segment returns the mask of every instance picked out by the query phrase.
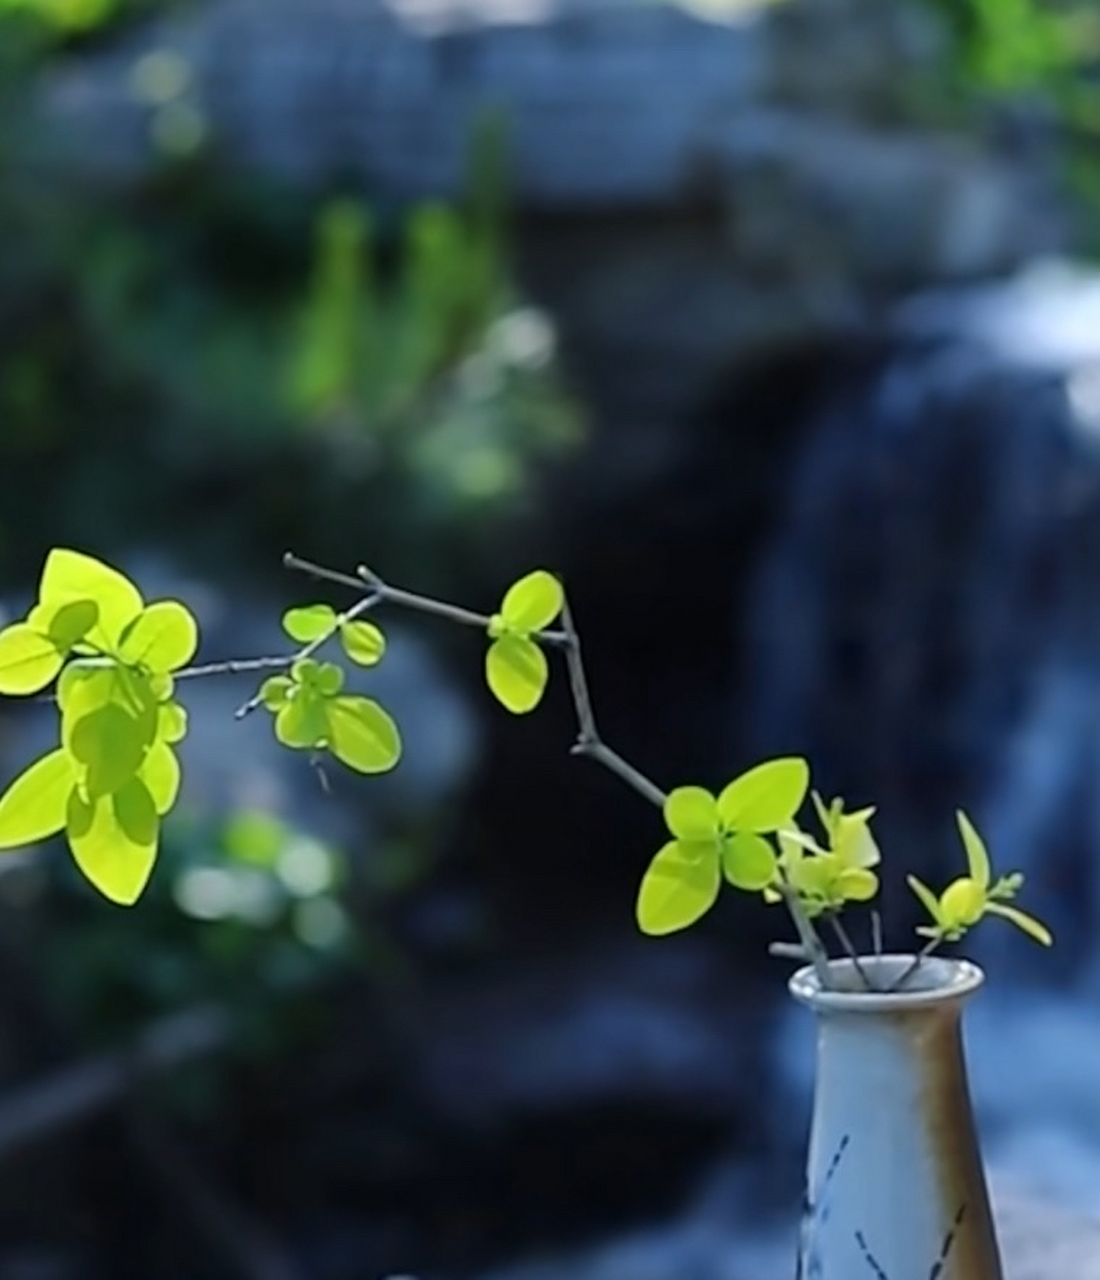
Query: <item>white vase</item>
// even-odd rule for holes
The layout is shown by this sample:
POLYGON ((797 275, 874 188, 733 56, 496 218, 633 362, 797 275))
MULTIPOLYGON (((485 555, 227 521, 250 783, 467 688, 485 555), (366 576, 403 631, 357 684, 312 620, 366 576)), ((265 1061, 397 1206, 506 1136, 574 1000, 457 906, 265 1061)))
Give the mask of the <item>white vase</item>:
POLYGON ((860 964, 879 991, 867 992, 851 959, 830 962, 830 984, 837 990, 823 990, 812 968, 801 969, 790 981, 791 994, 814 1010, 818 1023, 816 1083, 797 1273, 798 1280, 1002 1280, 1002 1271, 970 1103, 960 1026, 963 1003, 983 982, 982 970, 965 960, 926 959, 901 992, 886 991, 910 966, 911 956, 866 957, 860 964))

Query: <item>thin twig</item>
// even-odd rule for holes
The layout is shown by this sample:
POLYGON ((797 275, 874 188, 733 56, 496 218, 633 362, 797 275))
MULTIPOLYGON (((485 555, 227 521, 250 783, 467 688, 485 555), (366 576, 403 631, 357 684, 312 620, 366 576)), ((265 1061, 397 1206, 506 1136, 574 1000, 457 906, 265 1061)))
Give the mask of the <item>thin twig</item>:
POLYGON ((247 659, 236 659, 210 663, 181 669, 172 673, 173 680, 187 679, 219 675, 233 675, 253 673, 263 670, 288 668, 298 658, 297 654, 247 659))
POLYGON ((793 960, 804 964, 810 961, 810 956, 801 944, 778 941, 769 944, 769 954, 775 957, 793 960))
POLYGON ((836 912, 829 912, 828 919, 831 927, 841 946, 852 962, 860 978, 868 990, 874 989, 869 977, 863 966, 858 952, 840 918, 836 912))
POLYGON ((782 871, 780 871, 780 889, 786 906, 798 933, 801 944, 814 968, 819 983, 822 989, 830 989, 829 959, 828 954, 803 908, 798 896, 782 871))
POLYGON ((871 914, 871 920, 873 951, 876 957, 881 957, 883 953, 883 925, 881 913, 878 909, 872 909, 871 914))
POLYGON ((929 940, 913 959, 910 964, 898 979, 887 990, 891 992, 895 992, 901 989, 912 976, 916 973, 923 961, 942 945, 943 939, 939 937, 934 937, 929 940))
POLYGON ((566 640, 565 651, 570 684, 577 718, 578 736, 571 753, 593 759, 615 774, 645 798, 662 809, 667 799, 666 793, 653 782, 602 741, 597 725, 582 656, 580 637, 575 626, 567 598, 563 598, 562 618, 566 640))

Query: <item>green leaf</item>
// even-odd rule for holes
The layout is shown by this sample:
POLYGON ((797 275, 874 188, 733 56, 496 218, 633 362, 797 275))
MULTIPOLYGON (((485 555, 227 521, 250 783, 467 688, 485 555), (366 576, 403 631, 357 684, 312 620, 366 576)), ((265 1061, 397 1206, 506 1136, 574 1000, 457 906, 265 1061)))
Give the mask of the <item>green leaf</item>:
POLYGON ((328 722, 325 699, 318 696, 302 686, 296 693, 278 712, 275 719, 274 730, 279 741, 294 749, 310 749, 324 744, 328 731, 328 722))
POLYGON ((548 664, 544 653, 534 641, 519 636, 505 635, 490 644, 486 657, 486 678, 491 691, 507 709, 515 714, 524 714, 534 709, 542 698, 548 679, 548 664))
POLYGON ((697 846, 685 848, 678 840, 665 845, 653 859, 641 882, 636 905, 636 920, 642 932, 654 936, 661 936, 686 928, 700 918, 713 906, 719 891, 721 875, 717 849, 711 847, 709 854, 697 846))
POLYGON ((840 872, 837 883, 840 893, 845 901, 865 902, 874 898, 878 891, 879 885, 877 874, 863 867, 848 867, 840 872))
POLYGON ((41 604, 78 599, 93 599, 99 608, 99 620, 88 636, 90 640, 103 649, 112 650, 117 644, 123 630, 142 610, 144 602, 136 586, 120 572, 87 555, 66 549, 54 549, 49 553, 40 583, 39 598, 41 604))
POLYGON ((312 687, 316 685, 317 678, 321 669, 321 663, 313 658, 305 658, 295 661, 291 669, 292 678, 304 686, 312 687))
POLYGON ((137 774, 145 755, 149 742, 141 724, 118 704, 111 702, 82 717, 74 724, 68 746, 73 755, 86 768, 86 786, 90 798, 94 800, 117 791, 137 774))
POLYGON ((718 797, 718 806, 722 820, 730 828, 759 832, 770 832, 790 825, 805 797, 809 782, 809 772, 807 762, 800 758, 781 758, 760 764, 731 782, 718 797))
POLYGON ((319 668, 313 681, 313 687, 323 696, 327 698, 335 696, 340 693, 345 681, 345 675, 343 669, 334 663, 323 663, 319 668))
POLYGON ((69 753, 62 749, 57 749, 36 761, 13 782, 0 800, 0 849, 10 849, 37 842, 61 831, 65 827, 67 803, 76 781, 76 766, 69 753))
POLYGON ((153 800, 157 815, 164 816, 173 808, 178 797, 181 781, 181 769, 177 756, 165 741, 161 740, 154 743, 146 755, 138 774, 153 800))
POLYGON ((27 618, 28 625, 48 637, 60 653, 67 654, 76 645, 84 640, 99 619, 99 607, 93 600, 85 599, 36 606, 27 618))
POLYGON ((350 660, 363 667, 375 666, 384 656, 386 644, 382 631, 372 623, 359 621, 343 623, 340 629, 341 644, 350 660))
POLYGON ((391 717, 375 701, 359 696, 336 697, 327 706, 329 748, 336 757, 349 767, 365 774, 370 774, 388 771, 396 765, 401 753, 401 744, 397 728, 391 717))
POLYGON ((956 814, 958 827, 967 853, 970 877, 984 892, 989 887, 991 871, 989 856, 985 845, 966 813, 959 809, 956 814))
POLYGON ((153 673, 164 674, 183 668, 194 656, 198 646, 198 630, 196 620, 189 610, 179 602, 169 600, 153 602, 125 629, 120 648, 120 655, 126 663, 141 665, 153 673))
POLYGON ((772 883, 776 877, 778 864, 776 854, 770 843, 761 836, 750 832, 741 831, 724 841, 722 861, 725 878, 735 887, 750 891, 760 891, 772 883))
POLYGON ((283 629, 290 638, 301 644, 311 643, 327 633, 335 629, 337 614, 328 604, 316 604, 291 609, 284 614, 282 621, 283 629))
POLYGON ((920 880, 915 875, 907 875, 907 882, 926 909, 933 920, 938 924, 942 923, 939 903, 932 891, 920 880))
POLYGON ((156 731, 156 737, 168 744, 174 744, 180 741, 187 735, 188 719, 186 709, 177 702, 169 702, 160 705, 158 709, 158 721, 156 731))
POLYGON ((522 578, 510 587, 505 596, 501 608, 501 615, 506 625, 514 631, 525 635, 548 626, 561 613, 564 598, 560 582, 546 570, 537 570, 522 578))
POLYGON ((115 795, 105 796, 93 802, 84 799, 76 789, 71 793, 67 813, 67 835, 75 861, 88 880, 108 899, 120 905, 131 905, 138 899, 151 873, 156 857, 159 823, 153 798, 141 780, 134 778, 115 795))
POLYGON ((999 902, 988 902, 986 908, 988 912, 1002 917, 1013 923, 1036 941, 1043 945, 1048 947, 1053 945, 1053 937, 1049 929, 1035 918, 1015 907, 999 902))
POLYGON ((832 850, 847 867, 867 869, 881 862, 881 854, 871 833, 869 823, 875 811, 872 807, 849 814, 837 814, 832 835, 832 850))
POLYGON ((683 786, 674 789, 667 797, 664 806, 664 817, 669 830, 676 837, 687 840, 702 840, 719 835, 719 819, 716 799, 710 792, 699 786, 683 786))
POLYGON ((292 691, 295 687, 295 682, 287 676, 273 676, 264 681, 260 689, 260 698, 262 703, 269 711, 276 712, 286 705, 292 691))
POLYGON ((131 718, 144 746, 149 746, 157 736, 160 713, 160 707, 150 678, 133 669, 114 665, 107 667, 89 667, 78 662, 70 664, 63 673, 57 690, 62 713, 62 744, 72 751, 72 736, 77 724, 90 714, 107 706, 115 706, 131 718))
POLYGON ((983 887, 970 877, 960 877, 951 883, 943 893, 940 900, 940 919, 945 928, 955 931, 968 928, 979 920, 986 904, 986 900, 983 887))
POLYGON ((0 632, 0 694, 13 695, 26 695, 40 692, 57 676, 63 664, 63 656, 49 639, 25 624, 15 624, 0 632))

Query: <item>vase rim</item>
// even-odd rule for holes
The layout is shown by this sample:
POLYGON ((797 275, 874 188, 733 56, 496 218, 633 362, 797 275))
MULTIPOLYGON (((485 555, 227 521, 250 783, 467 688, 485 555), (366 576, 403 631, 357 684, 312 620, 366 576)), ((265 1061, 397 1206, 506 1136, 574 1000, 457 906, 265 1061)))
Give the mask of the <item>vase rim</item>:
POLYGON ((866 1013, 892 1012, 959 1002, 978 989, 984 981, 984 971, 969 960, 929 956, 922 960, 919 969, 907 983, 904 990, 888 990, 910 968, 915 956, 903 954, 859 956, 859 966, 884 989, 866 989, 854 959, 841 958, 828 961, 829 974, 838 982, 836 988, 824 988, 813 965, 807 965, 793 974, 788 985, 792 996, 816 1011, 827 1012, 866 1013))

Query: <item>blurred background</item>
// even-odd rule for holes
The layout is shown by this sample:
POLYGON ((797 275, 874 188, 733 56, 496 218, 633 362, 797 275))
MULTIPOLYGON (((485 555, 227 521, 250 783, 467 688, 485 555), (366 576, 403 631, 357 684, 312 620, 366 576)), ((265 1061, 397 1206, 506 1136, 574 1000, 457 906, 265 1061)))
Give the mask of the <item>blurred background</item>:
MULTIPOLYGON (((491 612, 509 581, 536 565, 562 572, 571 593, 604 737, 663 786, 722 783, 766 754, 808 754, 821 791, 879 807, 887 943, 907 948, 915 920, 903 874, 943 880, 957 864, 953 810, 968 808, 1002 869, 1027 872, 1026 902, 1059 936, 1049 956, 993 922, 970 950, 994 978, 967 1018, 975 1096, 992 1177, 1100 1214, 1100 882, 1100 273, 1100 14, 1090 0, 562 0, 0 0, 0 594, 7 617, 23 613, 48 548, 68 544, 119 564, 152 596, 183 597, 201 618, 207 659, 281 653, 278 617, 288 604, 347 600, 280 568, 286 549, 345 572, 364 560, 392 583, 491 612)), ((573 712, 560 670, 536 716, 512 720, 483 689, 478 635, 390 611, 388 659, 362 679, 402 724, 406 757, 390 777, 318 776, 274 741, 267 720, 233 721, 249 679, 192 681, 184 788, 149 891, 135 910, 114 909, 77 878, 61 845, 7 858, 0 879, 0 1280, 367 1280, 399 1272, 444 1280, 767 1280, 790 1274, 812 1066, 809 1019, 787 1008, 784 965, 765 950, 789 928, 775 912, 731 894, 689 935, 653 942, 635 933, 633 894, 662 834, 659 814, 594 765, 570 758, 573 712)), ((52 739, 49 707, 0 707, 0 776, 6 784, 52 739)))

